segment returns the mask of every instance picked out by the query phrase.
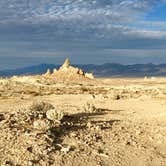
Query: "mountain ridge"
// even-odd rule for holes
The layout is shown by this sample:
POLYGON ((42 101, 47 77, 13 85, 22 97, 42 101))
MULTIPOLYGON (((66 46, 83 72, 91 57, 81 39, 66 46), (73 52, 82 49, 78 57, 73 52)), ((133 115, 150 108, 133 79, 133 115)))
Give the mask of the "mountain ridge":
MULTIPOLYGON (((76 66, 82 69, 86 72, 89 72, 94 74, 95 76, 100 77, 134 77, 153 76, 166 76, 166 65, 165 63, 161 64, 155 64, 151 63, 145 64, 137 64, 125 65, 117 63, 107 63, 103 64, 75 64, 72 66, 76 66)), ((58 68, 57 69, 61 66, 58 64, 53 64, 41 63, 43 64, 29 66, 21 68, 12 69, 0 70, 0 76, 3 77, 9 77, 15 75, 30 75, 41 74, 45 73, 49 68, 52 72, 54 68, 58 68)))

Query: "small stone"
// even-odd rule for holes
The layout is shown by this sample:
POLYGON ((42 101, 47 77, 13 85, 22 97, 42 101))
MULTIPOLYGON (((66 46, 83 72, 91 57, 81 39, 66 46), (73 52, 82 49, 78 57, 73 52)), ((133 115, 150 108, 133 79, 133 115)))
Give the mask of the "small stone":
POLYGON ((124 142, 125 145, 131 145, 131 142, 129 141, 124 142))
POLYGON ((61 152, 68 153, 70 150, 70 146, 66 146, 68 147, 62 147, 61 152))
POLYGON ((27 166, 34 166, 36 164, 31 160, 30 161, 29 160, 27 164, 29 165, 27 166))
POLYGON ((75 133, 70 133, 71 138, 72 137, 76 137, 78 135, 75 133))
POLYGON ((6 161, 5 164, 11 166, 13 165, 13 162, 11 161, 6 161))
POLYGON ((101 126, 96 126, 95 129, 97 130, 101 130, 101 126))
POLYGON ((92 126, 92 123, 90 122, 88 122, 86 126, 89 128, 93 127, 92 126))
POLYGON ((31 154, 33 149, 32 147, 28 147, 27 150, 27 152, 28 150, 31 154))
POLYGON ((5 120, 5 118, 3 114, 0 114, 0 121, 5 120))
POLYGON ((72 146, 64 144, 65 145, 57 144, 57 146, 58 146, 62 149, 60 151, 66 154, 67 153, 72 150, 72 146))
POLYGON ((141 133, 141 131, 140 130, 136 130, 136 135, 140 135, 141 133))

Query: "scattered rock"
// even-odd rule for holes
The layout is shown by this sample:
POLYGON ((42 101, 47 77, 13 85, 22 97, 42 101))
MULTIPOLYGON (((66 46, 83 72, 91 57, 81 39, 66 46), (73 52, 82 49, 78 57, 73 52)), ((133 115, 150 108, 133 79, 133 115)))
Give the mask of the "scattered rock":
POLYGON ((4 114, 0 114, 0 121, 5 120, 5 118, 4 114))
POLYGON ((60 151, 66 154, 67 153, 74 149, 75 148, 71 146, 66 144, 60 145, 62 144, 55 144, 60 147, 60 151))
POLYGON ((94 75, 91 73, 85 73, 85 77, 90 79, 94 79, 94 75))

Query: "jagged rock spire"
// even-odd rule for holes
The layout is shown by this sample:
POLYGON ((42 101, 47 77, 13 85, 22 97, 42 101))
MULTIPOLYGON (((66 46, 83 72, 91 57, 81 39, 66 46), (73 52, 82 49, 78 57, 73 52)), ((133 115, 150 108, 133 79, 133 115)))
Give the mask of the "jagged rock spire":
POLYGON ((62 66, 64 69, 64 67, 67 68, 71 65, 70 64, 69 58, 67 58, 62 66))
POLYGON ((64 63, 59 69, 59 70, 54 69, 52 74, 49 69, 44 76, 49 76, 53 78, 55 78, 55 80, 60 81, 69 81, 73 82, 74 80, 74 82, 82 80, 82 81, 86 81, 88 79, 92 79, 94 78, 92 74, 88 73, 86 73, 81 69, 78 68, 71 65, 70 66, 70 62, 68 58, 67 58, 64 63))
POLYGON ((47 69, 47 72, 43 75, 48 76, 52 75, 51 74, 51 73, 50 69, 47 69))

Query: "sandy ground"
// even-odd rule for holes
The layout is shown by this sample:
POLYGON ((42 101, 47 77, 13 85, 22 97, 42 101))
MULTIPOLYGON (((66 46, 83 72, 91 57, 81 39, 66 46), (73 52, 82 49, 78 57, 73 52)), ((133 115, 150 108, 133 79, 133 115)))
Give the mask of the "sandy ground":
MULTIPOLYGON (((166 166, 166 87, 166 78, 137 79, 99 79, 98 83, 82 84, 75 84, 53 83, 49 84, 35 82, 34 80, 30 82, 22 81, 24 79, 15 79, 5 80, 1 79, 0 94, 0 165, 36 165, 75 166, 166 166), (28 109, 32 103, 42 101, 50 103, 58 109, 62 109, 67 116, 61 125, 54 131, 55 136, 53 138, 45 133, 40 133, 33 130, 27 132, 27 126, 22 131, 18 126, 12 125, 8 118, 12 113, 15 117, 16 111, 20 117, 21 113, 28 109), (93 104, 98 111, 94 112, 87 112, 82 108, 87 102, 93 104), (50 140, 51 144, 47 141, 50 140)), ((11 122, 15 124, 19 122, 11 122)))

